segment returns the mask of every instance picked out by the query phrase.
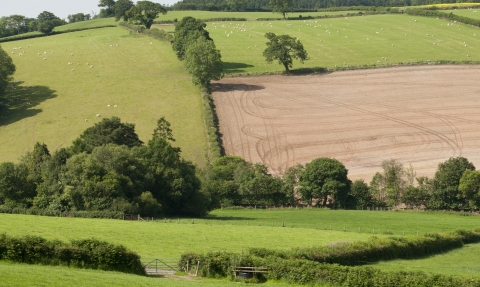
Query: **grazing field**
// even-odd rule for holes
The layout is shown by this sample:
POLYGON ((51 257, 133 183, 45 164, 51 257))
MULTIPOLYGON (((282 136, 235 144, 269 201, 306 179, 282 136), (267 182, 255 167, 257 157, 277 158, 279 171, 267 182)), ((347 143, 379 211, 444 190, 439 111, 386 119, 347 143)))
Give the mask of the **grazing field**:
POLYGON ((373 16, 362 16, 300 21, 282 21, 224 22, 208 23, 207 28, 215 42, 217 48, 221 51, 227 74, 255 74, 280 72, 284 71, 283 67, 277 63, 267 64, 262 54, 266 46, 265 33, 287 34, 300 40, 308 53, 309 59, 304 64, 294 61, 293 69, 322 67, 330 69, 366 65, 382 66, 410 62, 447 60, 452 61, 480 61, 480 30, 467 25, 451 22, 446 20, 423 17, 413 17, 409 15, 375 15, 373 16))
POLYGON ((145 142, 149 140, 158 119, 163 116, 171 122, 176 145, 182 148, 183 156, 200 164, 204 161, 206 150, 206 139, 203 116, 203 105, 199 89, 192 84, 191 79, 181 63, 176 58, 170 45, 154 39, 135 35, 131 36, 128 30, 121 28, 103 28, 27 40, 5 43, 1 46, 11 55, 17 68, 14 78, 15 84, 8 92, 7 102, 10 106, 8 110, 2 110, 0 116, 0 162, 15 161, 26 152, 32 150, 35 142, 45 142, 51 151, 67 146, 87 128, 105 117, 119 116, 124 122, 134 123, 141 140, 145 142), (17 47, 23 47, 23 50, 12 50, 17 47), (19 51, 23 51, 23 56, 19 56, 19 51))
POLYGON ((478 263, 478 254, 480 254, 480 244, 469 244, 459 249, 456 249, 446 253, 432 256, 424 259, 406 260, 398 260, 383 262, 373 265, 373 266, 386 271, 420 271, 432 273, 440 273, 446 275, 477 277, 480 276, 480 267, 478 263))
POLYGON ((450 10, 446 11, 446 13, 450 13, 451 12, 454 14, 470 18, 476 19, 480 19, 480 13, 477 11, 480 11, 480 9, 467 9, 463 10, 450 10))
MULTIPOLYGON (((0 286, 3 287, 43 286, 47 287, 59 287, 70 286, 68 287, 83 286, 107 287, 114 286, 123 287, 140 286, 151 287, 149 286, 176 287, 231 287, 240 285, 238 283, 227 280, 218 280, 181 276, 162 278, 137 276, 116 272, 77 269, 64 267, 57 267, 17 264, 11 264, 4 262, 0 262, 0 286)), ((267 282, 264 286, 302 286, 276 282, 267 282)), ((242 284, 242 286, 256 286, 256 284, 242 284)))
POLYGON ((289 167, 299 163, 305 164, 318 157, 330 157, 338 159, 347 167, 351 179, 364 178, 367 182, 379 170, 382 160, 397 159, 407 167, 411 163, 419 176, 433 176, 439 163, 456 156, 466 157, 476 165, 480 165, 478 150, 480 138, 477 128, 480 118, 477 111, 479 93, 477 84, 480 79, 480 66, 434 66, 404 67, 336 72, 330 74, 306 76, 269 76, 226 78, 216 84, 214 96, 224 148, 227 154, 240 156, 249 161, 266 163, 274 173, 281 174, 289 167))
POLYGON ((116 22, 114 18, 103 18, 99 19, 95 19, 86 21, 77 22, 61 26, 55 27, 54 31, 62 31, 70 29, 74 29, 89 28, 107 25, 118 25, 119 22, 116 22))
POLYGON ((0 214, 0 233, 5 232, 10 235, 37 235, 49 239, 58 239, 63 241, 93 237, 116 244, 121 244, 138 253, 144 261, 150 258, 180 258, 181 254, 188 252, 231 251, 240 252, 251 247, 264 247, 287 250, 293 247, 298 247, 324 245, 332 242, 364 240, 372 236, 371 233, 346 232, 338 230, 329 231, 312 228, 298 228, 287 223, 287 227, 282 228, 279 221, 272 228, 272 222, 268 220, 265 224, 252 222, 248 225, 244 222, 240 223, 230 220, 213 221, 196 219, 192 225, 192 219, 181 219, 180 223, 175 219, 165 221, 161 220, 153 222, 71 218, 63 218, 0 214))
MULTIPOLYGON (((179 21, 184 17, 189 16, 201 19, 226 18, 245 18, 250 21, 253 21, 259 18, 273 18, 281 20, 283 17, 281 14, 269 12, 227 12, 221 11, 217 12, 213 11, 170 11, 165 15, 159 15, 156 21, 172 20, 176 19, 179 21)), ((317 16, 332 15, 344 15, 348 13, 355 13, 355 11, 337 11, 333 12, 302 12, 288 13, 286 17, 295 18, 301 15, 304 17, 312 16, 313 17, 317 16)))

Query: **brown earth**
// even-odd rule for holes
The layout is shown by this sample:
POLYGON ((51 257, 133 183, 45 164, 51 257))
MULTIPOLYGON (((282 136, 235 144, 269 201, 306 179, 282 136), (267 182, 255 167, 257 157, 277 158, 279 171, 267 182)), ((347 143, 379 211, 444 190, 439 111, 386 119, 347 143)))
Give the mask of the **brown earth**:
POLYGON ((403 67, 350 71, 319 75, 297 76, 266 76, 227 78, 215 83, 213 95, 220 123, 223 145, 228 155, 238 155, 251 162, 261 162, 269 166, 272 173, 281 174, 289 167, 299 163, 304 164, 318 157, 330 157, 338 159, 349 169, 349 178, 354 179, 363 178, 368 182, 376 172, 381 170, 381 161, 395 158, 407 166, 412 164, 418 175, 433 176, 439 163, 451 157, 464 156, 480 168, 480 66, 467 66, 437 66, 403 67))

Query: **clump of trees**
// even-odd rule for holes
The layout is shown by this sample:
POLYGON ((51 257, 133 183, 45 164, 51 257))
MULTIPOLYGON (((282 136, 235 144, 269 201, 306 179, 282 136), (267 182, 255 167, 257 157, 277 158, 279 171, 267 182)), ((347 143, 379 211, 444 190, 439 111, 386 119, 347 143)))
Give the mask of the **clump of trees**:
POLYGON ((171 133, 165 119, 161 119, 153 137, 145 144, 139 140, 132 124, 122 123, 119 118, 105 119, 84 131, 70 147, 60 149, 52 153, 45 144, 37 143, 32 152, 28 152, 18 163, 7 162, 0 164, 0 204, 9 207, 33 208, 43 210, 62 211, 113 211, 129 213, 139 213, 145 216, 171 215, 198 216, 206 214, 210 207, 210 196, 201 190, 201 183, 196 174, 196 166, 180 157, 181 150, 171 145, 171 133))
POLYGON ((48 34, 56 27, 67 23, 63 20, 62 20, 56 16, 52 13, 47 11, 43 11, 43 12, 39 14, 37 18, 28 18, 24 16, 20 15, 13 15, 0 18, 0 37, 7 37, 34 31, 39 31, 43 33, 48 34))
POLYGON ((76 14, 71 14, 67 16, 68 22, 71 23, 86 21, 91 20, 91 18, 92 18, 90 14, 78 13, 76 14))
POLYGON ((100 10, 99 16, 100 18, 113 17, 118 21, 121 19, 135 25, 144 25, 148 29, 149 29, 159 14, 166 14, 167 12, 166 8, 160 4, 150 1, 137 1, 135 5, 131 0, 100 0, 98 6, 104 8, 100 10))
POLYGON ((211 89, 210 84, 211 80, 220 80, 223 76, 223 64, 220 51, 216 49, 213 39, 210 38, 208 31, 205 30, 206 24, 202 21, 189 16, 176 23, 175 28, 175 35, 172 46, 179 60, 184 61, 185 66, 191 75, 193 83, 202 87, 209 93, 211 89))

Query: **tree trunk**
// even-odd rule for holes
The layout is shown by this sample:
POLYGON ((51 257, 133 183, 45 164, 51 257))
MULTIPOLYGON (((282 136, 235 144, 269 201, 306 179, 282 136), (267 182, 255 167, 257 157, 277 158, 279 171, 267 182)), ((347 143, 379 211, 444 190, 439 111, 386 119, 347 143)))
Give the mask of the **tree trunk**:
POLYGON ((289 64, 283 63, 284 66, 286 70, 286 74, 289 74, 290 72, 288 65, 289 64))

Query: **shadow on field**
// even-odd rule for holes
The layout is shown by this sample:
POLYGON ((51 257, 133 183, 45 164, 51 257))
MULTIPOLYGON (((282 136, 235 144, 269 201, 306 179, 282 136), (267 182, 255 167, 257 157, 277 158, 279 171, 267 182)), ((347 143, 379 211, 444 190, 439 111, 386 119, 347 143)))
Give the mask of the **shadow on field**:
POLYGON ((246 220, 255 220, 255 218, 247 217, 235 217, 227 216, 229 217, 221 216, 212 215, 208 215, 204 218, 206 219, 219 220, 226 221, 239 220, 237 221, 246 220))
POLYGON ((226 74, 235 73, 241 73, 246 71, 243 69, 253 67, 255 66, 243 63, 227 62, 225 62, 223 63, 224 71, 226 74))
POLYGON ((242 91, 254 91, 261 90, 265 89, 265 87, 256 85, 242 84, 237 84, 217 83, 212 83, 212 87, 213 91, 221 92, 242 91))
POLYGON ((24 82, 16 82, 14 83, 10 83, 4 96, 0 100, 0 126, 8 125, 26 118, 34 116, 43 111, 40 109, 33 108, 42 102, 56 97, 55 91, 45 86, 21 86, 24 82))

